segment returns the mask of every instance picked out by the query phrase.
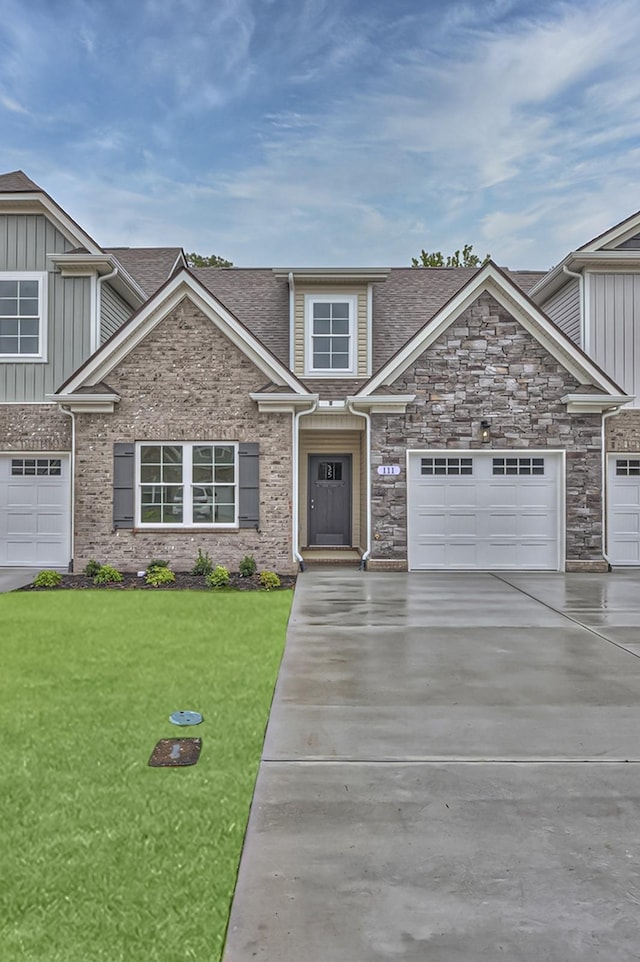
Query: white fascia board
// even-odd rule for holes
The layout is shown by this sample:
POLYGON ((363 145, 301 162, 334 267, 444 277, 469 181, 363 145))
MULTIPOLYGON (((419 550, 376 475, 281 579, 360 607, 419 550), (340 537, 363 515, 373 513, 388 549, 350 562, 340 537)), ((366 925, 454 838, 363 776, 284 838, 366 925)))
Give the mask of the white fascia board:
POLYGON ((260 413, 293 413, 299 410, 304 414, 304 409, 313 410, 317 403, 319 395, 315 394, 304 395, 281 393, 264 394, 259 392, 254 392, 249 394, 250 398, 258 403, 258 409, 260 413))
POLYGON ((73 394, 66 393, 55 395, 47 395, 47 400, 55 401, 66 409, 74 413, 113 413, 115 406, 120 400, 120 396, 114 393, 106 394, 73 394))
POLYGON ((103 253, 99 255, 76 253, 52 253, 46 255, 52 262, 59 266, 62 276, 102 276, 117 270, 117 275, 112 279, 111 283, 126 299, 133 300, 137 307, 146 301, 148 296, 133 278, 122 266, 115 256, 103 253))
POLYGON ((370 381, 361 397, 369 395, 384 384, 390 384, 438 338, 484 290, 492 296, 540 343, 581 383, 591 383, 599 387, 609 395, 619 396, 619 388, 576 347, 539 309, 534 307, 520 289, 500 275, 490 263, 443 308, 439 311, 424 329, 416 334, 402 350, 370 381))
POLYGON ((569 393, 560 398, 561 402, 567 404, 567 409, 569 413, 597 413, 618 408, 635 400, 635 396, 621 395, 615 396, 611 395, 603 396, 589 394, 569 393))
POLYGON ((611 244, 619 244, 632 237, 640 230, 640 210, 625 220, 611 228, 603 234, 595 238, 579 249, 580 252, 584 251, 589 252, 601 251, 611 244))
POLYGON ((342 283, 351 282, 359 282, 382 281, 386 280, 390 272, 390 268, 273 268, 272 273, 277 277, 288 277, 292 273, 296 282, 311 282, 316 281, 329 282, 333 281, 342 283))
POLYGON ((46 212, 53 223, 67 239, 71 243, 75 246, 85 247, 89 253, 96 254, 104 253, 98 244, 87 234, 46 194, 33 192, 18 192, 10 194, 2 195, 0 199, 0 210, 19 213, 25 210, 28 204, 33 207, 34 202, 46 212))
POLYGON ((301 386, 286 367, 271 355, 266 354, 262 346, 223 306, 187 273, 176 275, 162 291, 143 306, 133 320, 120 328, 104 347, 98 351, 66 386, 67 393, 73 393, 84 384, 91 384, 105 379, 111 370, 141 342, 179 303, 186 295, 271 381, 287 384, 295 394, 302 394, 301 386))
MULTIPOLYGON (((528 292, 530 298, 538 303, 551 296, 565 284, 570 282, 571 278, 564 272, 564 267, 574 272, 578 272, 586 268, 594 269, 627 271, 633 268, 640 270, 640 250, 596 250, 582 249, 570 253, 535 285, 528 292)), ((638 232, 634 230, 631 235, 638 232)))
POLYGON ((346 399, 347 405, 355 410, 365 411, 369 413, 390 414, 401 414, 406 412, 407 406, 415 400, 416 394, 408 394, 406 395, 377 395, 374 397, 366 396, 368 397, 353 396, 346 399))

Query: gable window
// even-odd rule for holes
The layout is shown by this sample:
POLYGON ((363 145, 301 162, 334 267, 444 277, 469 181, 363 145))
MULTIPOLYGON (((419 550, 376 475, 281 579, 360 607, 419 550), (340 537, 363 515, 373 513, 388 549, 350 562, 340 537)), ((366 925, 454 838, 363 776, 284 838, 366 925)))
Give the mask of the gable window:
POLYGON ((357 297, 353 296, 327 295, 307 295, 306 300, 307 360, 307 373, 329 374, 336 375, 353 373, 355 362, 354 358, 355 326, 357 297))
POLYGON ((44 360, 44 338, 46 283, 46 274, 29 272, 19 273, 4 273, 0 274, 0 360, 44 360))
POLYGON ((140 527, 152 526, 193 527, 223 527, 238 526, 237 466, 238 446, 232 443, 170 443, 138 444, 137 449, 138 491, 137 506, 140 527))

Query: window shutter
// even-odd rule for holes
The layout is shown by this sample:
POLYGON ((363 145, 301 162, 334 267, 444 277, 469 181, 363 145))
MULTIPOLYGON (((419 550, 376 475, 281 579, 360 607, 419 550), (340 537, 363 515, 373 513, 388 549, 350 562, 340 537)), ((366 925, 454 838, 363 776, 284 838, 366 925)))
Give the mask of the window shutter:
POLYGON ((127 443, 114 443, 113 497, 113 529, 119 528, 130 529, 134 527, 134 499, 135 457, 135 444, 127 442, 127 443))
POLYGON ((239 528, 259 527, 259 444, 252 442, 239 444, 239 528))

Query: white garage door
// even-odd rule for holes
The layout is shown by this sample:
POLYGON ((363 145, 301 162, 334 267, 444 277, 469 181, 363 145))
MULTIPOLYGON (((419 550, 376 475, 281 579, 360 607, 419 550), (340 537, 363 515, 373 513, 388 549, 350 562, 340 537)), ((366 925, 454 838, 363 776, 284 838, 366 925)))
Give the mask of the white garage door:
POLYGON ((0 455, 0 566, 65 567, 70 561, 69 532, 70 514, 69 458, 65 456, 31 455, 21 453, 17 455, 0 455))
POLYGON ((609 559, 613 565, 640 565, 640 454, 608 455, 608 512, 607 543, 609 559))
POLYGON ((410 569, 477 569, 481 570, 522 569, 558 570, 562 567, 561 538, 561 494, 562 462, 560 454, 544 452, 466 452, 413 452, 409 454, 408 519, 408 557, 410 569))

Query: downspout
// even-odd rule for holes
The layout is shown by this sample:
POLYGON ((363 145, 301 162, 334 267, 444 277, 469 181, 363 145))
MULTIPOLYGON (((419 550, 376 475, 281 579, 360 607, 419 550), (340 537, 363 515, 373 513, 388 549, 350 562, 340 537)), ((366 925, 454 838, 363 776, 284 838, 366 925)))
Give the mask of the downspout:
POLYGON ((351 414, 365 419, 366 457, 366 539, 366 544, 365 551, 360 560, 360 570, 364 570, 368 559, 371 553, 371 474, 370 470, 371 456, 371 426, 370 413, 354 410, 353 405, 353 400, 348 400, 346 406, 351 414))
POLYGON ((71 556, 69 568, 70 572, 73 572, 74 565, 75 531, 75 471, 76 449, 76 418, 75 413, 63 405, 59 404, 59 410, 71 418, 71 447, 70 470, 70 546, 71 556))
POLYGON ((294 560, 298 562, 301 571, 305 571, 304 560, 299 551, 299 533, 298 529, 299 523, 299 419, 303 416, 313 414, 318 407, 319 397, 313 401, 311 408, 307 410, 294 413, 292 420, 292 433, 293 487, 292 522, 293 532, 293 552, 294 560))
POLYGON ((582 342, 580 346, 586 351, 586 327, 585 304, 585 280, 583 272, 576 272, 569 269, 563 264, 563 273, 571 277, 577 278, 579 282, 580 314, 581 327, 580 332, 582 342))
POLYGON ((601 426, 601 448, 602 460, 601 469, 602 531, 602 553, 603 557, 611 570, 612 564, 605 548, 608 530, 607 505, 607 497, 606 499, 608 485, 607 466, 606 437, 606 422, 608 418, 615 414, 619 413, 621 407, 617 407, 604 413, 603 412, 601 426))
POLYGON ((116 276, 118 272, 117 266, 113 271, 105 275, 98 276, 96 287, 96 324, 95 339, 96 341, 94 350, 98 349, 100 345, 101 313, 101 288, 103 282, 111 279, 116 276))

